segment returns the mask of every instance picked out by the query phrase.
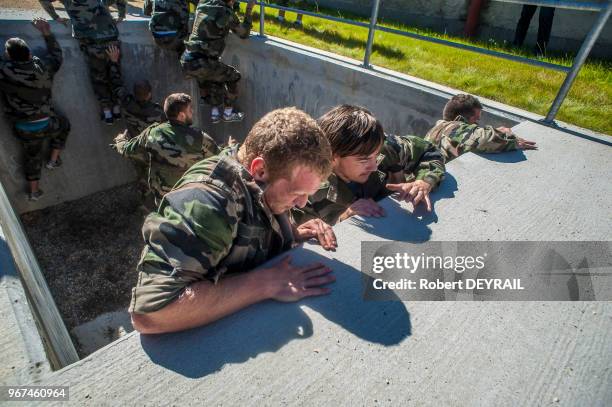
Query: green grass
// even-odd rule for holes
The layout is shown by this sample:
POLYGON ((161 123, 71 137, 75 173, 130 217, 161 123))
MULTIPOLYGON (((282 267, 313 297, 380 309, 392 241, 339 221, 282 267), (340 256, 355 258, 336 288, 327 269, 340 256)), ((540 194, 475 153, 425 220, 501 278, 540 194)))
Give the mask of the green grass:
MULTIPOLYGON (((441 45, 378 31, 375 38, 371 60, 372 64, 401 72, 530 111, 542 115, 546 114, 564 78, 564 73, 441 45)), ((612 62, 589 60, 581 70, 558 114, 556 119, 607 134, 612 134, 612 62)), ((266 35, 278 37, 359 60, 363 59, 368 32, 365 28, 304 16, 302 29, 297 29, 289 24, 281 24, 276 21, 277 10, 268 8, 266 12, 265 31, 266 35)), ((504 43, 473 41, 419 30, 399 24, 378 22, 382 25, 417 33, 513 54, 534 57, 525 51, 515 49, 504 43)), ((571 66, 572 56, 554 56, 542 59, 548 62, 571 66)), ((342 17, 365 22, 369 19, 343 12, 342 17)), ((259 30, 257 6, 253 13, 254 29, 259 30)), ((295 13, 287 13, 287 21, 295 21, 295 13)), ((319 9, 319 13, 334 14, 331 10, 319 9)))

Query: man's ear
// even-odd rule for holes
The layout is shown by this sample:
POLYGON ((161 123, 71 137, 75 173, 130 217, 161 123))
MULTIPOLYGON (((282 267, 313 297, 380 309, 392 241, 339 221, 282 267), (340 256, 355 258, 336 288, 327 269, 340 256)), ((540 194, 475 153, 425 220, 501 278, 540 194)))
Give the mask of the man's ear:
POLYGON ((256 181, 267 182, 268 178, 268 173, 265 161, 262 157, 256 157, 251 163, 249 168, 249 172, 253 177, 256 181))

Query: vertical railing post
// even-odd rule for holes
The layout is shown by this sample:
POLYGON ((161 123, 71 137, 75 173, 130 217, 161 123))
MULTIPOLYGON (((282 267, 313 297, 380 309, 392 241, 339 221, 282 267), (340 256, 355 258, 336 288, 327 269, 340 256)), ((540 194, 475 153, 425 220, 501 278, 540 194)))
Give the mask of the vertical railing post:
POLYGON ((379 8, 380 0, 374 0, 372 7, 368 36, 365 53, 363 65, 366 69, 371 67, 370 63, 370 59, 374 38, 377 21, 377 19, 379 8))
POLYGON ((552 124, 561 106, 586 59, 604 27, 612 11, 612 0, 609 0, 606 8, 602 8, 597 20, 590 31, 587 35, 580 49, 573 62, 571 70, 568 73, 555 99, 552 104, 550 109, 544 120, 544 123, 552 124))
POLYGON ((260 24, 259 35, 263 37, 264 35, 265 37, 265 8, 264 1, 260 0, 260 24))

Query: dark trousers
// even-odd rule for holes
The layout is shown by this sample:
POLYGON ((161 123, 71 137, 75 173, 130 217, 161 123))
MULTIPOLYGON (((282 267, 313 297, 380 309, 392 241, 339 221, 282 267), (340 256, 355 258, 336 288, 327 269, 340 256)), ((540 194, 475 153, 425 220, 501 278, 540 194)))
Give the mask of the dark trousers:
MULTIPOLYGON (((546 51, 546 46, 549 41, 551 32, 555 9, 550 7, 541 7, 539 14, 539 23, 537 37, 537 47, 542 52, 546 51)), ((531 5, 524 5, 521 14, 520 18, 517 24, 514 41, 514 45, 519 46, 523 45, 531 20, 536 11, 537 6, 531 5)))

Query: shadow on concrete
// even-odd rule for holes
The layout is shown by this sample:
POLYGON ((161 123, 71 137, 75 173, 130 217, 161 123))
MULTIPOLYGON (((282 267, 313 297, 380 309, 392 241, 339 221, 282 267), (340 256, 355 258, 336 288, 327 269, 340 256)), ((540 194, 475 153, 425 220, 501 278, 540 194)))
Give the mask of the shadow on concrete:
MULTIPOLYGON (((396 345, 412 334, 409 314, 404 304, 395 297, 395 301, 363 301, 363 274, 358 270, 346 264, 320 255, 306 248, 299 248, 291 252, 293 263, 299 265, 322 261, 333 269, 337 280, 331 287, 332 293, 326 296, 307 299, 297 303, 282 303, 271 301, 257 304, 210 325, 178 333, 158 335, 140 335, 142 348, 154 363, 187 377, 199 378, 219 370, 226 364, 242 363, 263 353, 277 351, 291 341, 308 338, 314 335, 313 323, 302 308, 307 307, 318 313, 324 318, 364 340, 385 346, 396 345)), ((326 341, 325 336, 318 341, 326 341)))
POLYGON ((354 217, 347 220, 366 232, 388 240, 401 241, 424 242, 429 240, 432 232, 428 225, 439 221, 436 212, 436 203, 444 199, 454 198, 456 190, 458 190, 456 178, 450 173, 446 173, 445 178, 441 184, 430 196, 432 204, 432 211, 428 212, 423 205, 419 204, 412 212, 392 197, 378 202, 386 210, 386 217, 390 217, 397 220, 397 222, 384 222, 382 219, 354 217))
POLYGON ((476 154, 478 156, 491 161, 502 163, 516 163, 528 160, 523 150, 513 150, 515 151, 503 152, 504 153, 476 154))

